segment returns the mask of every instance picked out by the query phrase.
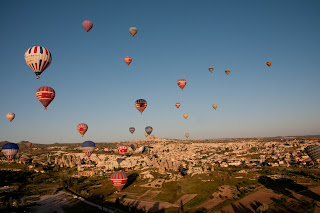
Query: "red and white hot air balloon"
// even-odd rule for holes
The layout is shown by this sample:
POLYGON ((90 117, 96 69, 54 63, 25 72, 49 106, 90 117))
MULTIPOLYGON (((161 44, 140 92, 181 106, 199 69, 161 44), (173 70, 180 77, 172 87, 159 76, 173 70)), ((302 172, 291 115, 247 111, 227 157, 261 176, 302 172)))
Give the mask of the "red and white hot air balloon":
POLYGON ((47 109, 47 106, 52 102, 55 97, 55 92, 53 88, 47 86, 43 86, 39 88, 36 93, 36 96, 41 103, 42 103, 45 108, 43 109, 47 109))
POLYGON ((175 104, 176 108, 179 108, 181 104, 179 103, 177 103, 175 104))
POLYGON ((128 179, 126 174, 122 171, 118 171, 114 172, 111 176, 111 181, 114 187, 120 192, 125 185, 127 181, 127 179, 128 179))
POLYGON ((15 114, 11 112, 10 112, 6 114, 7 119, 8 119, 11 123, 14 118, 15 118, 15 114))
POLYGON ((52 60, 52 56, 48 49, 45 48, 40 46, 32 46, 34 47, 30 47, 25 53, 24 57, 27 64, 36 75, 37 80, 38 79, 40 78, 39 75, 47 69, 50 65, 52 60))
POLYGON ((132 61, 132 58, 128 56, 124 58, 125 63, 129 66, 132 61))
POLYGON ((142 113, 145 109, 147 106, 147 101, 143 99, 139 99, 135 101, 135 106, 138 110, 142 115, 142 113))
POLYGON ((77 129, 78 131, 82 136, 82 138, 88 129, 88 125, 84 123, 81 123, 77 125, 77 129))
POLYGON ((122 155, 123 157, 127 152, 127 147, 125 146, 119 146, 118 149, 118 153, 122 155))
POLYGON ((88 32, 92 29, 93 25, 93 23, 91 21, 87 20, 85 20, 82 24, 83 28, 88 32))
POLYGON ((187 83, 185 79, 179 79, 177 82, 178 86, 183 90, 186 85, 186 83, 187 83))

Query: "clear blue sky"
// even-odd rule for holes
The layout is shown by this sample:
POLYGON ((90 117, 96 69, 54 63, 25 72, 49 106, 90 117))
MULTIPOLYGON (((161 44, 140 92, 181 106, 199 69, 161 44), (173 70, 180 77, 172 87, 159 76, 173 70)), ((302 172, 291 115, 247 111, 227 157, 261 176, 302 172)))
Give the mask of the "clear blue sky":
POLYGON ((305 1, 300 0, 238 1, 205 0, 199 1, 140 1, 3 1, 0 9, 1 25, 0 118, 0 139, 15 142, 26 140, 36 143, 71 143, 89 140, 96 142, 111 142, 144 138, 145 127, 150 125, 157 137, 183 139, 186 132, 190 132, 190 139, 320 134, 320 75, 319 71, 320 47, 320 1, 315 0, 305 1), (24 53, 29 47, 38 45, 48 48, 53 57, 50 67, 37 79, 24 60, 24 53), (55 88, 56 96, 46 112, 34 93, 40 86, 49 86, 55 88), (140 98, 147 100, 148 106, 141 116, 133 103, 140 98), (83 139, 75 128, 81 122, 87 123, 89 128, 83 139), (83 20, 91 20, 94 26, 88 34, 82 26, 83 20), (188 82, 183 92, 177 85, 178 78, 185 78, 188 82), (127 29, 132 26, 138 27, 138 34, 133 38, 127 29), (11 123, 4 116, 9 112, 15 112, 16 119, 11 123), (129 67, 123 62, 124 56, 131 56, 134 60, 129 67), (132 126, 137 129, 132 136, 128 129, 132 126), (232 71, 228 77, 223 70, 228 68, 232 71), (212 75, 208 70, 209 65, 215 67, 212 75), (270 59, 273 64, 269 69, 266 64, 270 59), (175 108, 176 101, 181 103, 180 109, 175 108), (214 103, 218 104, 218 110, 211 108, 214 103), (187 120, 182 117, 184 113, 190 114, 187 120))

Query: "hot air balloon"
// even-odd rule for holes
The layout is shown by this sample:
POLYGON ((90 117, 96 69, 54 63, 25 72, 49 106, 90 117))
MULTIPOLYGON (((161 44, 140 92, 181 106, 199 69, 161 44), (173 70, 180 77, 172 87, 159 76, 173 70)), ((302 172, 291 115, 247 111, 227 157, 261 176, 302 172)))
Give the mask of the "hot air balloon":
POLYGON ((217 104, 213 104, 212 107, 216 110, 218 106, 217 104))
POLYGON ((141 147, 137 148, 137 151, 141 153, 143 153, 145 151, 145 147, 143 146, 139 146, 141 147))
POLYGON ((136 149, 136 145, 135 144, 131 144, 130 147, 133 151, 134 150, 136 149))
POLYGON ((272 64, 272 62, 271 61, 267 61, 266 64, 269 68, 272 64))
POLYGON ((31 148, 33 144, 30 142, 27 143, 28 148, 31 148))
POLYGON ((11 160, 14 159, 15 155, 17 154, 19 150, 19 146, 17 144, 13 143, 7 143, 2 146, 2 153, 7 157, 9 161, 13 161, 11 160))
POLYGON ((177 82, 178 86, 183 90, 186 85, 186 83, 187 83, 185 79, 179 79, 177 82))
POLYGON ((77 129, 78 131, 82 136, 82 138, 88 129, 88 125, 84 123, 81 123, 77 125, 77 129))
POLYGON ((188 138, 189 137, 189 133, 185 133, 185 137, 188 138))
POLYGON ((145 133, 145 135, 144 133, 145 137, 148 137, 149 134, 145 133))
POLYGON ((86 154, 89 159, 91 155, 94 151, 95 147, 95 143, 91 141, 86 141, 82 143, 82 151, 86 154))
POLYGON ((145 129, 146 133, 149 135, 152 133, 153 129, 151 126, 147 126, 145 129))
POLYGON ((142 113, 145 109, 147 106, 147 101, 143 99, 139 99, 135 101, 135 106, 138 110, 142 115, 142 113))
POLYGON ((51 63, 52 59, 52 56, 48 49, 45 48, 40 46, 32 46, 34 47, 30 47, 25 53, 24 57, 27 64, 35 74, 37 79, 41 78, 39 76, 42 72, 48 68, 51 63))
POLYGON ((186 119, 188 118, 188 114, 186 113, 182 116, 186 119))
POLYGON ((47 86, 43 86, 39 88, 36 93, 36 96, 41 103, 42 103, 45 108, 43 109, 47 109, 47 106, 52 102, 55 97, 55 92, 53 88, 47 86))
POLYGON ((132 58, 128 56, 124 58, 125 63, 129 66, 132 61, 132 58))
POLYGON ((14 118, 15 118, 15 114, 11 112, 10 112, 6 114, 7 119, 8 119, 11 123, 14 118))
POLYGON ((88 32, 92 29, 93 25, 93 23, 91 21, 87 20, 85 20, 82 24, 83 28, 88 32))
POLYGON ((126 174, 122 171, 118 171, 114 172, 111 176, 111 181, 114 187, 120 192, 125 185, 127 181, 127 179, 128 179, 126 174))
POLYGON ((130 127, 129 129, 130 133, 132 133, 133 134, 135 130, 135 128, 134 127, 130 127))
POLYGON ((130 27, 129 30, 130 34, 134 37, 137 32, 138 28, 137 30, 137 27, 130 27))
POLYGON ((226 69, 225 72, 228 76, 230 73, 230 69, 226 69))
POLYGON ((317 160, 320 156, 320 146, 316 145, 310 145, 305 148, 306 152, 311 159, 315 162, 317 161, 317 160))
POLYGON ((212 66, 211 66, 207 69, 212 73, 214 69, 212 66))
POLYGON ((180 103, 176 103, 175 105, 178 109, 179 108, 181 104, 180 103))
POLYGON ((127 152, 127 147, 125 146, 119 146, 118 149, 118 153, 122 155, 122 156, 126 154, 127 152))

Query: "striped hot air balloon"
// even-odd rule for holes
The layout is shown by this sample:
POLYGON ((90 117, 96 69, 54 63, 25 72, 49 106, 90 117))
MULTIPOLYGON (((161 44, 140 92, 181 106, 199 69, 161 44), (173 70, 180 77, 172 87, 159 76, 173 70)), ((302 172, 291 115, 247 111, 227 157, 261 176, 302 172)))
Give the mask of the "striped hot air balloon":
POLYGON ((207 69, 212 73, 214 69, 212 66, 211 66, 207 69))
POLYGON ((137 30, 137 27, 130 27, 129 30, 130 34, 134 37, 137 32, 138 28, 137 30))
POLYGON ((127 147, 125 146, 119 146, 118 149, 118 153, 122 155, 122 156, 126 154, 127 152, 127 147))
POLYGON ((147 126, 145 129, 146 133, 149 135, 152 133, 153 129, 151 126, 147 126))
POLYGON ((145 109, 147 106, 147 101, 143 99, 139 99, 135 101, 135 106, 138 110, 142 115, 142 113, 145 109))
POLYGON ((55 97, 55 92, 53 88, 47 86, 43 86, 39 88, 36 93, 36 96, 41 103, 42 103, 45 108, 43 109, 47 109, 47 106, 52 102, 55 97))
POLYGON ((95 143, 91 141, 86 141, 82 143, 82 151, 86 154, 89 159, 90 157, 94 151, 95 147, 95 143))
POLYGON ((82 138, 88 129, 88 125, 84 123, 81 123, 77 125, 77 129, 78 131, 82 136, 82 138))
POLYGON ((133 134, 135 132, 135 128, 134 127, 130 127, 129 130, 129 132, 133 134))
POLYGON ((127 179, 128 179, 126 174, 122 171, 118 171, 114 172, 111 176, 111 181, 114 187, 120 192, 125 185, 127 181, 127 179))
POLYGON ((310 145, 305 148, 306 152, 311 159, 315 162, 317 161, 317 160, 320 156, 320 146, 316 145, 310 145))
POLYGON ((15 118, 15 114, 11 112, 10 112, 6 114, 7 119, 8 119, 11 123, 14 118, 15 118))
POLYGON ((125 63, 129 66, 132 61, 132 58, 128 56, 124 58, 125 63))
POLYGON ((226 69, 225 72, 228 76, 230 73, 230 69, 226 69))
POLYGON ((183 90, 186 85, 186 83, 187 83, 185 79, 180 79, 177 81, 177 85, 183 90))
POLYGON ((13 161, 11 160, 14 159, 15 155, 17 154, 19 150, 19 146, 17 144, 13 143, 7 143, 2 146, 2 153, 7 157, 9 161, 13 161))
POLYGON ((176 108, 178 108, 182 105, 179 103, 177 103, 175 104, 176 108))
POLYGON ((93 25, 93 23, 91 21, 87 20, 85 20, 82 24, 83 28, 88 32, 92 29, 93 25))
POLYGON ((30 47, 25 53, 24 57, 27 64, 36 75, 37 80, 38 79, 40 78, 39 75, 49 67, 51 63, 52 59, 52 58, 51 54, 48 49, 45 48, 40 46, 32 46, 34 47, 30 47))

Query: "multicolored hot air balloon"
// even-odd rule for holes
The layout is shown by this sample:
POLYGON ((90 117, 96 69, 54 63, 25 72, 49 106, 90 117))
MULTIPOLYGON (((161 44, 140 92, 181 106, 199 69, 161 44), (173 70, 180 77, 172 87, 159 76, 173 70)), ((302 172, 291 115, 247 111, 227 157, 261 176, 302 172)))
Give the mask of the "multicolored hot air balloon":
POLYGON ((27 143, 28 148, 31 148, 33 144, 30 142, 27 143))
POLYGON ((145 147, 143 146, 139 146, 141 147, 137 148, 137 152, 143 153, 145 151, 145 147))
POLYGON ((129 132, 133 134, 135 132, 135 128, 134 127, 130 127, 129 130, 129 132))
POLYGON ((40 46, 32 46, 34 47, 30 47, 25 53, 24 57, 27 64, 36 75, 36 76, 37 79, 41 78, 38 76, 50 66, 52 60, 52 56, 48 49, 45 48, 40 46))
POLYGON ((138 30, 137 27, 130 27, 129 30, 130 34, 134 37, 138 30))
POLYGON ((114 172, 111 176, 111 181, 114 187, 120 192, 125 185, 127 181, 127 179, 128 179, 126 174, 122 171, 118 171, 114 172))
POLYGON ((271 61, 267 61, 266 64, 269 68, 272 64, 272 62, 271 61))
POLYGON ((144 133, 145 137, 148 137, 149 134, 145 133, 145 135, 144 133))
POLYGON ((36 96, 41 103, 43 104, 45 110, 46 108, 47 110, 47 106, 52 102, 55 97, 55 92, 53 88, 47 86, 43 86, 39 88, 36 93, 36 96))
POLYGON ((211 66, 207 69, 212 73, 214 69, 212 66, 211 66))
POLYGON ((143 99, 139 99, 135 101, 135 106, 138 110, 142 115, 142 113, 145 109, 147 106, 147 101, 143 99))
POLYGON ((89 159, 91 155, 94 151, 95 147, 95 143, 91 141, 86 141, 82 143, 82 151, 86 154, 89 159))
POLYGON ((185 79, 180 79, 177 81, 177 85, 183 90, 186 85, 186 83, 187 83, 185 79))
POLYGON ((228 76, 230 73, 230 69, 226 69, 225 72, 228 76))
POLYGON ((306 152, 311 159, 315 162, 317 161, 317 160, 320 156, 320 146, 316 145, 310 145, 305 148, 306 152))
POLYGON ((146 133, 149 135, 152 133, 153 129, 151 126, 147 126, 145 129, 146 133))
POLYGON ((8 119, 11 123, 14 118, 15 118, 15 114, 11 112, 10 112, 6 114, 7 119, 8 119))
POLYGON ((124 58, 125 63, 129 66, 132 61, 132 58, 128 56, 124 58))
POLYGON ((13 143, 7 143, 2 146, 2 153, 7 157, 9 161, 13 161, 11 160, 14 159, 15 155, 17 154, 19 150, 19 146, 17 144, 13 143))
POLYGON ((188 118, 188 114, 186 113, 182 116, 186 119, 188 118))
POLYGON ((185 137, 188 138, 189 137, 189 133, 185 133, 185 137))
POLYGON ((92 29, 93 25, 93 23, 91 21, 87 20, 85 20, 82 24, 83 28, 88 32, 92 29))
POLYGON ((179 103, 177 103, 175 104, 176 108, 178 108, 182 105, 179 103))
POLYGON ((117 151, 119 151, 117 152, 123 156, 127 153, 127 147, 125 146, 119 146, 117 151))
POLYGON ((217 104, 213 104, 212 107, 216 110, 218 106, 217 104))
POLYGON ((82 138, 88 129, 88 125, 84 123, 81 123, 77 125, 77 129, 78 131, 82 136, 82 138))

